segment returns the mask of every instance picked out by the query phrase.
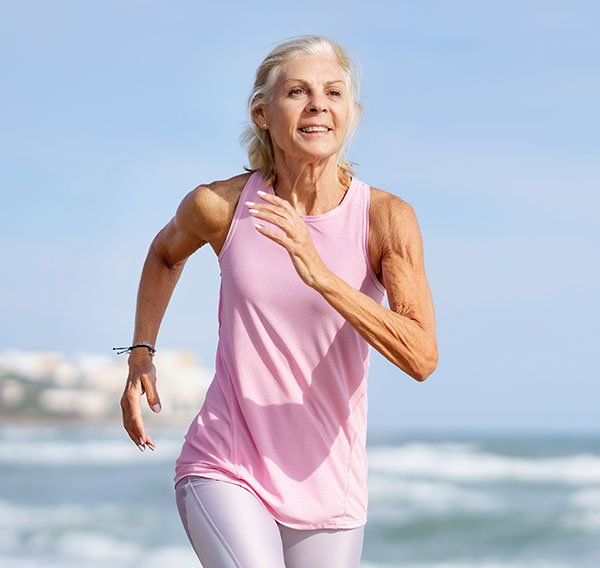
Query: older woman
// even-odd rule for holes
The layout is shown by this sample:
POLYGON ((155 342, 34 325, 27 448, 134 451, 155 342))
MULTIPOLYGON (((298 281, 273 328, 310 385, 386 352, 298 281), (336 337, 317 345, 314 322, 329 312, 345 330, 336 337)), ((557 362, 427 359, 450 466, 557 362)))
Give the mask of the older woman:
POLYGON ((250 124, 247 134, 251 172, 196 188, 184 198, 174 218, 158 233, 149 250, 139 288, 134 340, 129 357, 130 371, 122 401, 125 430, 141 450, 155 447, 141 419, 140 398, 144 393, 152 410, 161 411, 152 357, 161 319, 188 256, 208 242, 218 256, 222 276, 219 309, 219 338, 215 373, 202 408, 190 426, 176 468, 176 498, 186 532, 204 568, 348 568, 359 566, 367 508, 366 455, 367 372, 371 345, 416 381, 423 381, 437 366, 434 308, 425 274, 421 235, 412 207, 402 199, 357 180, 343 152, 360 114, 352 63, 338 44, 320 36, 306 36, 278 45, 260 65, 249 102, 250 124), (386 291, 390 309, 383 306, 386 291))

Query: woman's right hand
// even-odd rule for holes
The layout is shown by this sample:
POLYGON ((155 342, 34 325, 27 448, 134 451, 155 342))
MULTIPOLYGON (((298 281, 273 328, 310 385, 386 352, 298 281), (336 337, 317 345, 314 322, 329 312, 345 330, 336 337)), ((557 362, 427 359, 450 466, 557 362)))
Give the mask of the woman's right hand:
POLYGON ((145 348, 131 351, 129 358, 129 373, 124 392, 120 401, 123 419, 123 424, 129 436, 142 452, 147 444, 151 450, 155 450, 155 444, 145 430, 141 409, 141 396, 146 393, 148 403, 151 409, 157 413, 161 410, 160 400, 156 387, 156 370, 150 354, 145 348))

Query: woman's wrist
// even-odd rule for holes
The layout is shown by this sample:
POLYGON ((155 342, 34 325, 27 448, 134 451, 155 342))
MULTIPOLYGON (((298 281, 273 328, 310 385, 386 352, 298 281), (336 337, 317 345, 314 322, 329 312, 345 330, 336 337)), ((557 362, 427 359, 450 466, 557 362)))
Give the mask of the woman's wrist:
POLYGON ((142 341, 140 342, 136 342, 132 345, 128 347, 114 347, 113 350, 116 350, 119 355, 124 353, 128 353, 130 354, 135 352, 135 350, 144 350, 148 352, 152 356, 155 354, 156 350, 153 344, 148 342, 142 341))
POLYGON ((153 356, 150 351, 143 349, 135 349, 129 353, 128 362, 128 366, 131 368, 135 368, 144 367, 150 364, 151 366, 153 363, 153 356))
POLYGON ((142 349, 135 349, 137 350, 132 350, 129 354, 129 359, 136 358, 152 359, 154 355, 154 353, 148 350, 142 349))

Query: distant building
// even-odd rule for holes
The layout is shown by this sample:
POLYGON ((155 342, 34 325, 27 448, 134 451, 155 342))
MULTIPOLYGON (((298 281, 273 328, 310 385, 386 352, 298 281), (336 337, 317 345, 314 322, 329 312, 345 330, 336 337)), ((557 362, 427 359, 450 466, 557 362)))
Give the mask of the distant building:
MULTIPOLYGON (((126 355, 114 356, 79 353, 69 355, 53 352, 29 352, 13 350, 0 351, 0 416, 4 419, 28 419, 53 418, 93 420, 118 420, 121 415, 119 402, 126 380, 128 371, 126 355)), ((154 361, 157 371, 157 381, 164 420, 174 422, 189 421, 200 408, 213 373, 200 365, 195 355, 189 352, 166 351, 157 353, 154 361)), ((144 399, 143 407, 150 412, 144 399)))

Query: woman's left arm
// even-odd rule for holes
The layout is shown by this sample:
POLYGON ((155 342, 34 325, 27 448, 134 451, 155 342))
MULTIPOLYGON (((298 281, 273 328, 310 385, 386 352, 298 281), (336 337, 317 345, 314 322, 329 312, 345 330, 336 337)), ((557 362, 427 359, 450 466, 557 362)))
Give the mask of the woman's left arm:
POLYGON ((438 358, 434 307, 425 272, 422 239, 416 215, 409 204, 391 194, 377 204, 371 214, 371 231, 375 231, 383 284, 387 292, 390 309, 384 307, 337 276, 326 267, 315 248, 305 223, 298 216, 288 202, 277 197, 267 194, 261 197, 271 205, 262 205, 254 216, 276 224, 284 231, 285 235, 260 226, 260 232, 286 248, 301 278, 312 287, 357 330, 364 339, 393 363, 417 381, 423 381, 436 369, 438 358))

